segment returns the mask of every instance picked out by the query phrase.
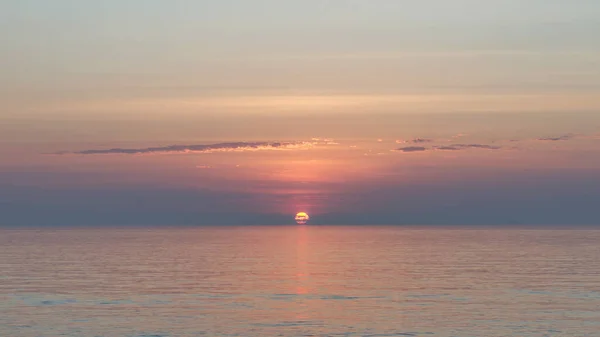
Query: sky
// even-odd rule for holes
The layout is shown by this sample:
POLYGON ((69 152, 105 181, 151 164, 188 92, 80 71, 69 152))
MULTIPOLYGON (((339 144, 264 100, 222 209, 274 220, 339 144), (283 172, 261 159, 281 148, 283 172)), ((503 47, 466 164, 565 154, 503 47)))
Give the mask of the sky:
POLYGON ((500 225, 600 225, 596 209, 600 201, 600 13, 600 2, 593 0, 423 0, 315 0, 293 1, 267 0, 172 0, 80 1, 0 0, 0 226, 186 225, 290 224, 296 212, 307 211, 313 224, 500 225))

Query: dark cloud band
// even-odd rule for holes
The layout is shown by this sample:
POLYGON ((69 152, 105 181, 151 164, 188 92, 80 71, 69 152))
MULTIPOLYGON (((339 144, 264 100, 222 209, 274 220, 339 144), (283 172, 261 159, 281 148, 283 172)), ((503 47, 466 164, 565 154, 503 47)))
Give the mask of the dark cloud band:
POLYGON ((538 138, 539 141, 564 141, 572 139, 575 136, 571 134, 566 134, 568 135, 565 135, 554 137, 538 138))
POLYGON ((191 145, 174 145, 162 147, 134 148, 91 149, 73 152, 62 152, 57 154, 80 154, 87 155, 110 154, 143 154, 166 153, 198 153, 238 151, 266 150, 299 148, 310 147, 317 144, 316 142, 230 142, 226 143, 209 144, 191 145))
POLYGON ((404 147, 396 149, 396 151, 405 152, 422 152, 427 150, 427 148, 423 147, 412 146, 410 147, 404 147))
POLYGON ((500 148, 502 147, 483 144, 451 144, 453 145, 441 146, 437 147, 434 149, 441 150, 448 150, 452 151, 468 149, 482 149, 495 150, 502 149, 500 148))

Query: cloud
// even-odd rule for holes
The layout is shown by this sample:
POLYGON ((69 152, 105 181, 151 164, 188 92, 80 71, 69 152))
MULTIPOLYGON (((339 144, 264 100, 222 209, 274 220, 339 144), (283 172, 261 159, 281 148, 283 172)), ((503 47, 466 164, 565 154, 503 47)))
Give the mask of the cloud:
POLYGON ((433 141, 432 139, 416 138, 410 141, 411 142, 417 144, 424 143, 428 143, 433 141))
POLYGON ((333 138, 325 138, 313 137, 311 140, 312 142, 319 143, 327 145, 339 145, 338 141, 337 143, 333 138))
POLYGON ((405 152, 420 152, 427 151, 427 148, 423 147, 414 146, 410 146, 408 147, 404 147, 396 149, 396 151, 405 152))
POLYGON ((435 147, 435 149, 440 150, 447 150, 452 151, 468 149, 473 148, 480 149, 497 150, 502 148, 498 146, 487 145, 483 144, 451 144, 453 145, 435 147))
POLYGON ((461 148, 452 146, 439 146, 441 147, 436 147, 437 150, 445 150, 452 151, 461 150, 461 148))
POLYGON ((129 154, 133 155, 154 154, 185 153, 201 153, 224 152, 239 152, 248 151, 271 150, 300 149, 304 149, 313 147, 317 145, 330 145, 335 143, 330 141, 324 142, 314 140, 309 142, 300 141, 288 142, 233 142, 212 144, 190 145, 174 145, 162 147, 136 148, 93 149, 71 152, 60 152, 54 154, 82 154, 87 155, 110 154, 129 154))
MULTIPOLYGON (((415 138, 411 140, 398 139, 394 142, 398 144, 402 144, 411 143, 416 144, 429 143, 434 141, 431 139, 419 138, 415 138)), ((380 138, 378 141, 382 141, 380 138)))
POLYGON ((574 135, 572 134, 565 134, 567 135, 563 135, 555 137, 538 138, 537 140, 542 141, 565 141, 574 138, 574 135))

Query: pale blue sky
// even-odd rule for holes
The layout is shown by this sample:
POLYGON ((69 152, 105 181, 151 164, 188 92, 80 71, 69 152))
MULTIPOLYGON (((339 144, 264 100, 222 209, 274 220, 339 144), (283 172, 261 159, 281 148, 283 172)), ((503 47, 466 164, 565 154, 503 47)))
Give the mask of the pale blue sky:
POLYGON ((228 87, 287 88, 318 91, 330 90, 375 92, 395 87, 400 89, 459 85, 445 77, 464 75, 463 86, 558 86, 549 82, 562 76, 562 86, 577 89, 600 86, 598 55, 600 51, 600 2, 592 0, 532 0, 528 1, 506 0, 477 1, 473 0, 404 1, 400 0, 320 0, 288 1, 272 0, 170 1, 134 0, 122 1, 30 0, 4 1, 0 5, 2 68, 1 88, 8 90, 18 86, 41 90, 53 88, 80 89, 100 87, 105 92, 113 84, 122 85, 123 77, 134 96, 140 87, 228 87), (373 80, 374 63, 380 63, 384 71, 373 80), (510 68, 514 73, 504 74, 510 68))
MULTIPOLYGON (((135 127, 148 121, 147 115, 165 125, 176 121, 195 124, 212 116, 268 115, 352 113, 365 116, 364 124, 384 124, 378 113, 393 114, 432 112, 594 112, 600 110, 600 14, 600 2, 593 0, 487 0, 439 0, 417 1, 387 0, 322 0, 284 1, 278 0, 160 1, 0 0, 0 97, 4 102, 0 118, 13 120, 20 128, 0 126, 0 134, 29 138, 32 132, 40 138, 57 139, 56 135, 79 134, 66 128, 106 134, 120 133, 123 126, 100 126, 124 120, 136 121, 130 134, 151 134, 135 127), (49 130, 47 122, 60 123, 49 130)), ((270 124, 257 119, 255 130, 268 135, 270 124)), ((174 129, 161 133, 174 140, 181 132, 174 129)), ((232 136, 254 137, 250 133, 232 136)))

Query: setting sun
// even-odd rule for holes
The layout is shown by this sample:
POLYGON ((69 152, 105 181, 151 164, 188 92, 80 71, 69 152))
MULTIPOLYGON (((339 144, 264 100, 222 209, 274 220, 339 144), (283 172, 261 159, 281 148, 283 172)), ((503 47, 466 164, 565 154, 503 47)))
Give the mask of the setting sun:
POLYGON ((309 215, 307 213, 303 212, 300 212, 296 214, 295 219, 298 224, 306 224, 310 219, 309 215))

